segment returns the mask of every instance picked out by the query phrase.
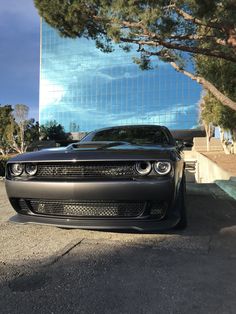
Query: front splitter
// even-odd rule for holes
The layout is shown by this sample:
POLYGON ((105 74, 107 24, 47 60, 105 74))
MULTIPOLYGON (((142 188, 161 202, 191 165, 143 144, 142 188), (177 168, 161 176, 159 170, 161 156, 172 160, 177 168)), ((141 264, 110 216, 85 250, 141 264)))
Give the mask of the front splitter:
POLYGON ((35 224, 48 225, 57 227, 70 228, 86 229, 105 230, 134 230, 142 232, 155 231, 161 231, 170 229, 176 226, 180 219, 181 218, 173 216, 167 219, 160 220, 150 219, 101 219, 103 218, 95 219, 82 219, 78 220, 66 218, 61 218, 36 216, 16 214, 16 215, 10 218, 11 222, 23 224, 35 224))

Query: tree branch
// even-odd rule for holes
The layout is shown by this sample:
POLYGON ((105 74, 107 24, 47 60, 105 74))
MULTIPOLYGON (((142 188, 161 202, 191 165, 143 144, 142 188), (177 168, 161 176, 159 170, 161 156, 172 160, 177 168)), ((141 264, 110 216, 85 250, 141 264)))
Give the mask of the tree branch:
POLYGON ((170 40, 172 40, 172 39, 180 41, 185 40, 205 41, 209 42, 209 40, 213 41, 218 44, 224 46, 228 45, 227 44, 226 40, 218 38, 216 40, 215 36, 211 35, 204 35, 190 34, 186 34, 184 35, 172 35, 170 36, 170 40))
POLYGON ((189 21, 197 25, 216 29, 221 31, 226 35, 227 39, 228 40, 222 42, 219 38, 216 42, 220 44, 226 45, 227 44, 233 48, 235 48, 236 46, 236 32, 234 26, 230 24, 222 23, 210 22, 206 23, 194 17, 188 13, 181 9, 176 6, 176 4, 171 5, 171 6, 176 12, 178 14, 183 17, 186 21, 189 21))
MULTIPOLYGON (((236 62, 236 54, 234 57, 234 50, 232 54, 228 54, 219 50, 215 50, 208 48, 197 47, 197 46, 192 47, 189 45, 184 45, 169 41, 165 41, 160 35, 159 37, 157 33, 151 32, 143 25, 142 21, 137 22, 129 21, 122 21, 118 19, 111 19, 108 23, 112 25, 117 24, 123 27, 141 29, 144 33, 134 34, 139 38, 135 39, 126 38, 121 36, 120 40, 126 42, 135 43, 139 45, 160 46, 162 46, 169 49, 173 49, 186 52, 200 54, 208 56, 211 56, 227 60, 227 61, 236 62), (152 40, 141 40, 140 38, 145 38, 145 37, 152 40)), ((225 40, 217 39, 213 36, 208 36, 192 34, 188 34, 180 36, 174 35, 170 36, 170 39, 185 40, 187 39, 192 40, 203 40, 214 39, 215 43, 222 46, 227 46, 227 41, 225 40)), ((187 13, 182 11, 187 14, 189 19, 196 19, 187 13)))
POLYGON ((176 4, 173 4, 172 6, 178 14, 184 18, 187 21, 193 22, 194 24, 207 27, 214 28, 221 30, 224 30, 224 26, 225 25, 212 22, 205 23, 201 20, 197 18, 194 17, 188 13, 181 9, 176 6, 176 4))
POLYGON ((181 68, 174 62, 170 62, 171 66, 176 70, 181 73, 185 74, 188 77, 202 85, 205 89, 212 93, 222 104, 236 111, 236 102, 232 100, 219 91, 213 84, 204 78, 199 76, 197 76, 192 73, 181 68))
MULTIPOLYGON (((236 62, 236 56, 226 54, 226 53, 218 51, 215 51, 211 49, 207 48, 193 47, 185 45, 179 45, 175 43, 167 42, 159 38, 155 38, 155 40, 146 40, 134 39, 122 37, 120 37, 121 42, 134 43, 139 45, 143 45, 151 46, 155 47, 162 46, 166 48, 176 50, 193 53, 209 56, 215 57, 227 60, 227 61, 236 62)), ((155 55, 157 54, 153 53, 151 54, 155 55)))

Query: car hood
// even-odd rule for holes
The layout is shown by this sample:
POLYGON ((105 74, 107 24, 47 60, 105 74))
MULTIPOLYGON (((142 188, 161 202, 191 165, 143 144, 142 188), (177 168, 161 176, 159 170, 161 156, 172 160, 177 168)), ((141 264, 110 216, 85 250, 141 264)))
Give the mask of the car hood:
POLYGON ((67 147, 46 149, 40 151, 28 153, 21 154, 14 157, 10 159, 10 162, 47 162, 51 161, 56 162, 69 161, 102 160, 140 160, 147 159, 151 160, 158 159, 174 159, 176 151, 175 147, 171 146, 153 145, 137 145, 121 142, 83 142, 79 143, 73 144, 67 147))

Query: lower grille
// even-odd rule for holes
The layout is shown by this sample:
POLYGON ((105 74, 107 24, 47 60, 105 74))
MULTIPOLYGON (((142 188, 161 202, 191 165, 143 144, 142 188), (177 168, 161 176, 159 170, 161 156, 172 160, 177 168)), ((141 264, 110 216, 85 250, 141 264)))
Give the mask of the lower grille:
POLYGON ((26 202, 32 211, 37 214, 44 215, 82 217, 135 217, 139 216, 143 213, 145 206, 145 202, 135 202, 99 201, 67 201, 45 200, 26 200, 26 202))

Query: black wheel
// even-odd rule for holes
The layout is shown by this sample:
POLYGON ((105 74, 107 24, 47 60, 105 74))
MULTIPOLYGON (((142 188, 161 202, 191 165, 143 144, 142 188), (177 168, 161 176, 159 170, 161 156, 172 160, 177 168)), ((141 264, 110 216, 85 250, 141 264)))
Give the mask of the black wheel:
POLYGON ((180 220, 176 226, 175 225, 175 229, 182 230, 186 228, 187 226, 187 212, 185 199, 186 187, 185 175, 184 175, 181 182, 179 190, 179 196, 178 194, 177 204, 176 204, 181 216, 180 220))

